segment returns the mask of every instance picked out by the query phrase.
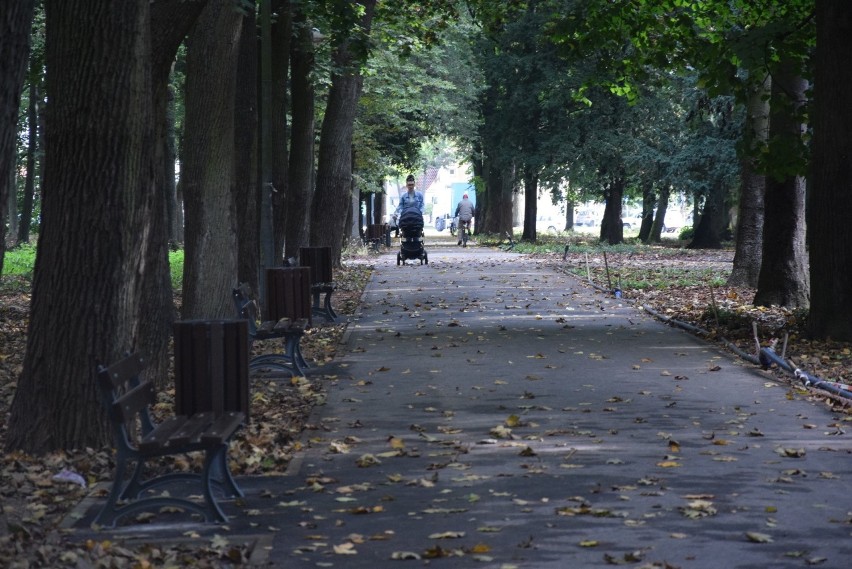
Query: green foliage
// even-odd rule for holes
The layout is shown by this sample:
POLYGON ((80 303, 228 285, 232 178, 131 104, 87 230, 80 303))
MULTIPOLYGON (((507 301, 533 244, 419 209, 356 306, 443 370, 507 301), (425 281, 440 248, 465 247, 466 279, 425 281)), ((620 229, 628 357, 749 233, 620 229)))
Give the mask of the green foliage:
POLYGON ((29 281, 32 280, 36 254, 36 249, 34 245, 27 244, 6 251, 3 264, 3 277, 10 276, 21 277, 29 281))
POLYGON ((679 235, 679 240, 689 240, 693 239, 695 232, 694 227, 690 226, 685 226, 680 230, 679 235))
MULTIPOLYGON (((2 286, 5 288, 9 286, 22 286, 31 287, 36 257, 36 247, 32 245, 24 245, 7 251, 4 258, 2 286)), ((172 288, 179 291, 182 285, 184 261, 184 250, 169 251, 169 258, 172 288)))
POLYGON ((171 283, 174 290, 180 290, 182 287, 184 264, 184 250, 180 249, 180 250, 169 251, 169 259, 171 283))

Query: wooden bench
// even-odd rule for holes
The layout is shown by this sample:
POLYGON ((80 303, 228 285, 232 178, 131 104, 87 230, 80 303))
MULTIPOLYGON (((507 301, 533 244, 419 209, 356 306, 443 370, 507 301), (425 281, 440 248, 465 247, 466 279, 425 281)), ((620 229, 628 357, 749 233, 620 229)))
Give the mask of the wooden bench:
POLYGON ((303 375, 303 369, 308 365, 301 356, 301 351, 293 348, 292 355, 288 356, 286 347, 289 342, 296 341, 304 334, 304 327, 294 326, 292 320, 286 319, 281 322, 269 320, 261 320, 257 303, 252 297, 250 289, 247 283, 243 283, 233 289, 233 299, 238 317, 247 321, 248 325, 248 349, 250 354, 253 341, 273 340, 282 339, 285 343, 285 353, 269 353, 250 356, 249 363, 249 371, 255 371, 264 370, 283 371, 291 375, 303 375), (293 356, 299 357, 299 361, 294 365, 292 360, 293 356))
POLYGON ((331 304, 331 297, 337 286, 333 279, 333 268, 331 247, 301 247, 299 253, 300 265, 311 269, 310 281, 313 300, 312 305, 312 314, 322 316, 329 322, 337 322, 337 315, 331 304), (321 303, 322 294, 324 298, 321 303))
POLYGON ((365 239, 366 244, 371 245, 374 250, 378 250, 382 245, 389 246, 389 228, 388 224, 372 224, 367 226, 366 230, 365 239))
POLYGON ((285 333, 285 359, 291 363, 297 375, 304 375, 305 370, 309 367, 301 352, 300 342, 305 333, 312 325, 312 317, 310 267, 277 267, 266 270, 265 322, 275 322, 273 329, 285 333))
POLYGON ((158 401, 151 381, 141 381, 140 374, 145 367, 145 360, 138 354, 132 354, 111 365, 98 367, 97 376, 103 403, 108 413, 116 447, 116 463, 113 482, 106 502, 94 520, 94 526, 113 527, 119 519, 136 512, 175 508, 201 514, 207 522, 226 522, 227 518, 214 495, 214 488, 228 496, 244 496, 230 473, 227 461, 228 442, 245 421, 245 415, 240 411, 215 412, 205 411, 187 415, 175 415, 157 424, 152 420, 151 407, 158 401), (194 452, 205 453, 202 472, 171 472, 144 478, 146 461, 161 457, 185 454, 194 452), (199 502, 183 497, 174 489, 167 493, 152 493, 156 487, 192 483, 192 495, 200 494, 203 500, 199 502), (131 463, 134 467, 130 478, 126 479, 131 463))
POLYGON ((178 321, 173 324, 175 374, 175 411, 177 415, 192 415, 199 412, 211 411, 217 414, 234 411, 243 413, 247 423, 250 417, 248 362, 249 354, 248 335, 249 323, 241 319, 237 321, 200 320, 178 321))

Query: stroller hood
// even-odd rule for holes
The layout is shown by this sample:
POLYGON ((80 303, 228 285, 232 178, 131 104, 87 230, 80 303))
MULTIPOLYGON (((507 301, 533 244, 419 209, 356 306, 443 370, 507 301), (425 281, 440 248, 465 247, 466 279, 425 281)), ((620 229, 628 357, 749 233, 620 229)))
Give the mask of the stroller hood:
POLYGON ((423 229, 424 224, 422 215, 419 208, 415 207, 408 207, 402 210, 398 222, 399 229, 407 233, 414 233, 419 234, 423 229))

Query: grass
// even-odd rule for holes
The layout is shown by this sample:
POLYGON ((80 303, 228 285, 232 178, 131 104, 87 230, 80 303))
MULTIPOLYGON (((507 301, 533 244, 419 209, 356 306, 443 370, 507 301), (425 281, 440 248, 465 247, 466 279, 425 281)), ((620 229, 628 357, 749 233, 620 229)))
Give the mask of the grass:
MULTIPOLYGON (((32 245, 25 245, 6 251, 4 259, 2 279, 0 279, 0 290, 9 291, 18 291, 29 290, 32 284, 36 255, 36 247, 32 245)), ((184 256, 184 250, 169 251, 169 260, 171 271, 171 282, 174 289, 178 290, 182 287, 184 256)))
MULTIPOLYGON (((687 256, 691 253, 683 248, 683 243, 680 239, 663 237, 661 244, 644 244, 635 237, 626 237, 623 243, 615 245, 600 242, 597 234, 566 232, 538 234, 536 243, 522 242, 519 234, 514 234, 515 244, 513 252, 532 254, 564 254, 566 244, 571 255, 600 256, 605 253, 610 255, 610 279, 623 290, 657 290, 675 286, 687 287, 694 286, 707 286, 716 287, 726 285, 730 270, 726 269, 691 267, 664 267, 632 266, 628 263, 619 262, 618 259, 649 257, 660 259, 687 256)), ((588 270, 596 282, 607 282, 605 268, 598 262, 588 270)), ((481 244, 492 246, 505 244, 506 240, 495 235, 481 235, 477 237, 481 244)), ((583 278, 587 277, 587 270, 584 262, 581 266, 570 267, 570 271, 583 278)))

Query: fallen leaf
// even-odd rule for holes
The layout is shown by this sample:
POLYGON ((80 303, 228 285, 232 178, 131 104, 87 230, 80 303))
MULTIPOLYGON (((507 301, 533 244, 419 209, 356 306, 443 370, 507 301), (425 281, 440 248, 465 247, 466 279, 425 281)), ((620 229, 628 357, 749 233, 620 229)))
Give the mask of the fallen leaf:
POLYGON ((775 540, 769 535, 764 533, 756 532, 746 532, 746 536, 749 541, 756 543, 771 543, 775 540))

